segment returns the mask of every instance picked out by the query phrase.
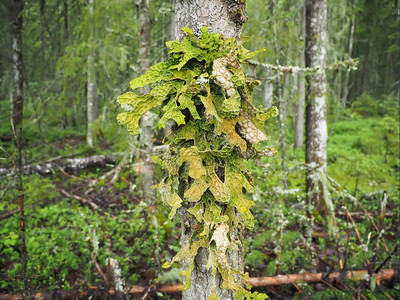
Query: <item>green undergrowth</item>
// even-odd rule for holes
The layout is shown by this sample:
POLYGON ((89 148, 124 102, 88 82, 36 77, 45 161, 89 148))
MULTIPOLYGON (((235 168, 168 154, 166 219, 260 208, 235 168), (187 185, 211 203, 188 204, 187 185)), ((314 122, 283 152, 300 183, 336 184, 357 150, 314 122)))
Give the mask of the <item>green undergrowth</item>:
MULTIPOLYGON (((28 256, 28 275, 32 289, 38 291, 45 289, 64 289, 81 288, 88 285, 96 285, 103 281, 95 266, 95 259, 105 272, 109 258, 117 259, 121 266, 122 276, 128 285, 137 284, 143 274, 143 268, 159 273, 160 259, 172 251, 176 251, 176 242, 170 241, 168 246, 164 244, 164 239, 169 238, 175 234, 173 225, 160 212, 156 212, 144 204, 128 204, 124 210, 119 210, 117 217, 92 211, 87 207, 82 207, 75 201, 59 198, 58 202, 48 203, 26 208, 26 244, 28 256), (153 215, 151 220, 149 214, 153 215)), ((18 291, 22 288, 21 265, 19 261, 19 251, 20 247, 18 213, 5 220, 0 221, 0 252, 3 254, 0 259, 0 270, 2 274, 0 290, 5 291, 18 291)))

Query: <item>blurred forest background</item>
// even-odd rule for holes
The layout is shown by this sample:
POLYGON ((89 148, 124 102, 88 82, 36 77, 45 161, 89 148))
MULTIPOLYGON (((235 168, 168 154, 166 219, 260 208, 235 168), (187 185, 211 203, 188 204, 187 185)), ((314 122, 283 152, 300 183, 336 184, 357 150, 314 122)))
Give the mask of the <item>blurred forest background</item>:
MULTIPOLYGON (((115 120, 119 110, 115 98, 128 90, 130 80, 142 74, 148 66, 167 59, 166 41, 174 39, 173 5, 169 1, 155 0, 150 2, 135 0, 40 0, 18 1, 0 2, 0 200, 0 293, 20 293, 27 279, 31 291, 64 290, 87 290, 91 285, 108 290, 112 280, 109 261, 118 260, 125 285, 156 286, 160 284, 181 282, 178 265, 168 271, 160 267, 179 250, 180 227, 178 218, 168 219, 168 209, 143 191, 144 166, 140 148, 147 147, 140 138, 130 136, 115 120), (23 176, 18 173, 18 151, 11 126, 10 99, 23 99, 23 138, 19 141, 22 149, 23 176), (19 206, 21 193, 24 197, 26 222, 25 234, 27 259, 23 267, 19 206), (15 88, 15 56, 18 51, 21 59, 20 69, 21 85, 15 88), (144 42, 150 45, 149 62, 140 53, 144 42), (144 37, 141 30, 146 19, 151 34, 144 37)), ((328 174, 326 182, 335 211, 335 223, 328 224, 305 199, 305 149, 303 136, 304 112, 304 74, 300 72, 282 72, 261 65, 304 66, 303 1, 275 0, 247 0, 248 19, 242 34, 249 37, 245 47, 254 51, 265 46, 268 50, 256 56, 255 63, 245 67, 249 74, 262 82, 255 90, 255 105, 279 106, 281 116, 267 122, 265 129, 279 153, 274 157, 248 162, 255 181, 256 192, 248 196, 254 200, 255 229, 246 233, 246 269, 252 277, 309 272, 330 272, 334 270, 363 270, 398 269, 399 204, 399 26, 397 2, 392 0, 328 0, 327 65, 338 65, 351 58, 359 58, 357 70, 327 70, 328 94, 328 174)), ((399 292, 398 280, 382 283, 367 277, 359 282, 344 279, 333 283, 303 283, 259 288, 275 299, 350 299, 356 289, 362 288, 362 299, 397 299, 399 292)), ((153 152, 163 151, 161 133, 154 124, 153 152)), ((149 290, 148 299, 166 299, 177 297, 149 290)), ((155 166, 154 182, 158 182, 163 176, 162 170, 155 166)))

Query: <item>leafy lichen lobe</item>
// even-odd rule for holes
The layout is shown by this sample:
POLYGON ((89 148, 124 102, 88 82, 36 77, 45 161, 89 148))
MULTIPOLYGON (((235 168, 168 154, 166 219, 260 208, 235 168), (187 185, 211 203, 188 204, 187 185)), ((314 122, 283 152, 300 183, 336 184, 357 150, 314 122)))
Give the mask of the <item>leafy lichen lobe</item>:
MULTIPOLYGON (((261 128, 266 119, 277 116, 277 108, 267 111, 254 107, 251 95, 254 87, 259 83, 248 78, 241 65, 261 51, 251 52, 234 39, 226 39, 216 33, 209 33, 207 27, 202 27, 200 37, 195 36, 189 28, 182 28, 187 36, 181 41, 167 41, 170 56, 167 62, 159 63, 150 68, 147 73, 131 81, 130 86, 132 90, 151 84, 152 88, 149 94, 141 95, 129 92, 118 97, 118 103, 130 109, 118 115, 117 120, 122 125, 126 124, 129 131, 133 134, 139 133, 139 119, 147 111, 157 106, 162 106, 159 124, 160 129, 165 127, 167 121, 174 120, 173 132, 166 137, 165 143, 169 145, 168 152, 154 159, 166 169, 168 174, 157 186, 162 201, 171 208, 169 217, 173 218, 178 208, 185 206, 187 210, 198 222, 199 230, 195 231, 187 243, 170 262, 165 263, 163 267, 170 267, 175 261, 185 261, 189 267, 181 273, 187 278, 182 290, 187 290, 190 286, 191 274, 195 267, 195 258, 201 246, 208 249, 209 257, 207 268, 214 274, 219 273, 222 279, 220 288, 233 290, 236 299, 266 299, 266 294, 251 293, 235 280, 239 275, 245 281, 249 276, 231 267, 227 258, 227 251, 237 246, 230 238, 230 232, 234 226, 244 226, 251 229, 254 225, 254 218, 250 211, 254 203, 245 197, 245 193, 252 191, 251 177, 246 168, 247 162, 244 157, 259 155, 274 156, 277 150, 271 148, 258 150, 257 143, 270 139, 261 128), (184 176, 186 184, 179 183, 184 176)), ((218 299, 217 295, 213 292, 209 299, 218 299)))

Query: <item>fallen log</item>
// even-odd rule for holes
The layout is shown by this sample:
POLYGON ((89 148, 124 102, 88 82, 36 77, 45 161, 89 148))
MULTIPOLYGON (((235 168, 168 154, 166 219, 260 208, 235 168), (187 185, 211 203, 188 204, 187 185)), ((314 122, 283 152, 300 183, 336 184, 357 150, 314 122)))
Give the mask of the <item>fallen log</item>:
MULTIPOLYGON (((50 159, 44 162, 33 164, 25 165, 23 169, 23 174, 28 175, 35 174, 44 175, 48 175, 53 173, 60 168, 65 171, 95 168, 103 168, 110 164, 115 165, 119 154, 110 154, 108 155, 96 155, 88 157, 79 158, 59 159, 50 159)), ((0 168, 0 177, 5 175, 9 176, 14 174, 15 170, 11 167, 9 168, 0 168)))
MULTIPOLYGON (((361 280, 368 272, 367 270, 347 271, 344 270, 330 273, 326 278, 323 273, 311 273, 295 274, 281 275, 269 277, 255 277, 250 279, 247 283, 251 284, 254 287, 261 287, 288 284, 293 284, 301 282, 308 283, 313 283, 330 281, 332 282, 342 280, 346 278, 357 281, 361 280)), ((84 297, 101 293, 113 296, 115 293, 114 288, 107 290, 97 287, 91 287, 82 292, 76 290, 68 291, 57 291, 36 293, 33 299, 41 300, 54 299, 80 299, 84 297)), ((143 286, 133 286, 127 289, 127 294, 142 294, 150 290, 153 292, 159 292, 167 294, 178 294, 183 285, 181 284, 176 284, 174 285, 164 285, 157 289, 155 289, 143 286)), ((384 281, 389 281, 393 279, 396 273, 394 269, 382 269, 377 273, 372 275, 376 278, 377 285, 380 285, 384 281)), ((7 300, 11 299, 16 300, 22 300, 24 295, 20 294, 13 295, 9 294, 0 294, 0 300, 7 300)))
MULTIPOLYGON (((276 285, 291 284, 299 282, 311 283, 322 282, 328 280, 333 281, 337 281, 346 278, 357 281, 361 280, 368 272, 367 270, 347 271, 344 270, 342 271, 333 272, 325 278, 323 273, 307 273, 299 274, 279 275, 271 277, 260 277, 252 278, 247 282, 254 287, 258 287, 276 285)), ((378 285, 383 281, 387 281, 390 280, 394 277, 395 273, 393 269, 382 269, 376 274, 372 274, 375 278, 378 285)))
MULTIPOLYGON (((379 215, 379 212, 366 212, 368 213, 362 212, 349 212, 349 213, 352 217, 363 218, 367 216, 369 216, 374 217, 379 215)), ((344 211, 338 211, 336 214, 336 215, 341 216, 347 216, 347 213, 344 211)), ((393 212, 385 212, 384 216, 387 217, 391 217, 395 215, 393 212)))

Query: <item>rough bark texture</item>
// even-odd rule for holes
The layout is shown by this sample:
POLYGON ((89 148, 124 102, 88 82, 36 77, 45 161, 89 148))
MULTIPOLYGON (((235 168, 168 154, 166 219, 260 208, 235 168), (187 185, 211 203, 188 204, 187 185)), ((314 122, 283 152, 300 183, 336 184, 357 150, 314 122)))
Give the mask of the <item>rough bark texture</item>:
MULTIPOLYGON (((194 33, 199 33, 201 27, 207 26, 211 32, 219 33, 227 38, 235 37, 239 38, 241 33, 242 27, 247 18, 245 4, 237 3, 240 1, 218 0, 213 1, 205 0, 175 0, 175 35, 180 40, 184 37, 181 28, 186 26, 192 29, 194 33)), ((206 267, 208 256, 208 250, 201 247, 195 261, 195 267, 192 274, 191 281, 191 286, 188 290, 183 292, 183 300, 205 300, 210 296, 215 282, 216 292, 222 300, 235 299, 232 291, 219 289, 221 281, 220 275, 214 276, 206 267)), ((182 219, 182 229, 181 244, 185 245, 195 230, 196 220, 186 210, 186 208, 182 208, 180 212, 182 219)), ((243 271, 244 267, 243 247, 242 246, 235 250, 228 250, 228 260, 233 268, 243 271)), ((242 242, 243 238, 243 228, 237 228, 231 235, 230 239, 242 242)))
MULTIPOLYGON (((321 72, 312 74, 307 77, 308 83, 306 113, 306 162, 308 166, 308 170, 306 174, 306 180, 307 190, 310 196, 317 208, 321 213, 325 213, 326 209, 323 197, 323 188, 317 174, 321 171, 325 174, 327 170, 326 161, 327 139, 327 124, 326 97, 326 77, 325 72, 323 69, 321 72), (318 192, 311 193, 318 187, 318 192)), ((326 51, 325 47, 326 39, 326 27, 327 5, 326 0, 306 0, 306 67, 325 66, 325 61, 326 51)))
MULTIPOLYGON (((88 57, 87 64, 87 75, 88 77, 87 88, 87 142, 88 146, 93 147, 94 143, 93 138, 93 130, 91 127, 93 122, 97 119, 98 115, 98 108, 97 89, 96 76, 95 57, 95 53, 93 45, 91 45, 92 50, 88 57)), ((89 0, 90 14, 93 15, 94 11, 94 0, 89 0)), ((93 41, 94 30, 94 26, 92 22, 90 41, 93 41)))
MULTIPOLYGON (((153 186, 154 174, 154 164, 150 158, 152 155, 151 149, 153 148, 153 122, 152 113, 149 111, 142 116, 140 130, 140 141, 142 147, 140 157, 144 164, 141 169, 142 183, 142 189, 144 198, 147 203, 154 203, 156 197, 156 193, 152 186, 153 186)), ((139 56, 138 63, 139 73, 142 74, 148 70, 150 66, 151 33, 151 22, 149 10, 149 0, 136 0, 135 3, 137 7, 139 16, 139 56)), ((143 89, 144 94, 150 92, 149 85, 143 89)))
POLYGON ((23 21, 22 17, 23 5, 24 7, 23 1, 15 0, 8 4, 10 23, 9 27, 11 40, 11 74, 12 78, 10 90, 11 108, 11 120, 13 125, 16 130, 20 127, 22 127, 23 107, 23 73, 22 50, 22 27, 23 21))
POLYGON ((243 24, 246 22, 247 18, 245 4, 238 4, 243 1, 225 0, 215 0, 211 1, 207 0, 175 0, 175 20, 176 24, 175 29, 175 34, 178 39, 182 39, 183 35, 181 28, 186 26, 192 29, 194 33, 199 33, 202 26, 207 26, 211 32, 216 32, 228 37, 233 37, 237 38, 240 36, 243 24))
MULTIPOLYGON (((306 89, 305 74, 302 72, 298 72, 298 102, 296 106, 295 134, 295 147, 300 149, 303 145, 304 125, 304 119, 305 97, 305 87, 306 89)), ((305 19, 306 9, 304 5, 303 9, 302 24, 302 32, 301 34, 304 39, 305 37, 306 26, 305 24, 306 20, 305 19)), ((305 67, 305 49, 303 49, 300 56, 300 67, 305 67)))

